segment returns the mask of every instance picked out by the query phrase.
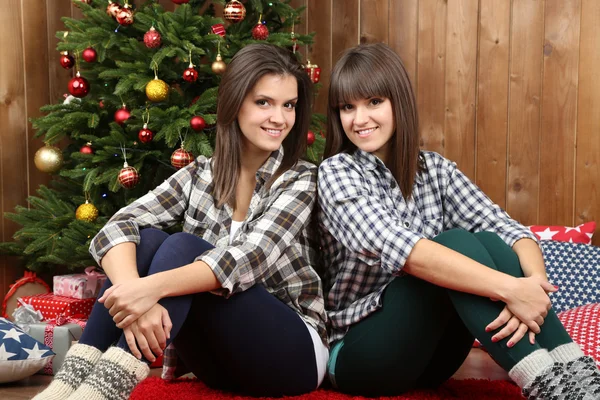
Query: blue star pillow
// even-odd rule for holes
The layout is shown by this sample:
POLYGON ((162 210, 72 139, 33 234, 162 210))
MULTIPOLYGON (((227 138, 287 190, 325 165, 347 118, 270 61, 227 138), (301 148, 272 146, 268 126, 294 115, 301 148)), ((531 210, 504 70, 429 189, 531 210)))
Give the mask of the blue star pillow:
POLYGON ((600 247, 583 244, 548 240, 540 242, 544 256, 547 273, 550 282, 559 287, 558 291, 550 295, 554 310, 558 312, 565 311, 579 306, 596 303, 600 303, 600 247))
POLYGON ((17 327, 10 321, 4 318, 0 318, 0 383, 15 381, 32 375, 45 366, 46 364, 54 355, 50 348, 34 339, 17 327))

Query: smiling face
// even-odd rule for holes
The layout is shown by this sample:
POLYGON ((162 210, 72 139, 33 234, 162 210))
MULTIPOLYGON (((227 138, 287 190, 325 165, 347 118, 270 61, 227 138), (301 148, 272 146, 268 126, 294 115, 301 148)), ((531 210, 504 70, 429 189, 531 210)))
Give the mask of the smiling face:
POLYGON ((244 99, 237 117, 238 124, 243 135, 243 157, 250 155, 256 156, 257 154, 266 158, 274 151, 278 150, 294 125, 296 117, 295 109, 298 96, 298 87, 296 79, 292 76, 286 75, 267 74, 259 79, 255 85, 248 93, 244 99))
POLYGON ((385 163, 388 155, 390 141, 395 131, 395 124, 391 101, 389 99, 381 97, 371 97, 369 98, 356 100, 340 105, 339 111, 341 124, 346 135, 353 144, 360 149, 366 152, 372 153, 378 157, 385 163))

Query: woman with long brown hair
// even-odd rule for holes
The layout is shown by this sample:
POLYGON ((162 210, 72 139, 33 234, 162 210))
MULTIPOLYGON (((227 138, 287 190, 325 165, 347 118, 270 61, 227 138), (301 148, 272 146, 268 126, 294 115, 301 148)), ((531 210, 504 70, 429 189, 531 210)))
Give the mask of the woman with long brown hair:
POLYGON ((127 399, 136 384, 148 375, 148 366, 172 341, 184 365, 209 386, 254 396, 298 395, 316 389, 324 378, 328 354, 321 281, 314 269, 315 253, 311 246, 311 212, 316 200, 316 166, 299 159, 306 149, 312 96, 312 84, 301 66, 289 51, 272 45, 254 44, 245 47, 234 56, 221 81, 218 96, 215 154, 210 160, 202 156, 174 174, 154 190, 117 212, 92 241, 90 251, 109 277, 99 296, 80 341, 70 349, 62 367, 49 387, 34 399, 127 399), (170 235, 161 230, 178 222, 183 222, 183 232, 170 235))
POLYGON ((530 399, 600 399, 600 375, 593 360, 585 356, 569 336, 551 308, 548 293, 558 290, 547 281, 542 254, 531 232, 511 218, 460 171, 453 162, 436 153, 420 150, 417 107, 408 75, 398 55, 383 43, 349 48, 336 64, 331 77, 325 159, 319 168, 319 235, 325 259, 324 289, 330 325, 331 356, 328 367, 330 379, 341 391, 369 396, 398 395, 413 388, 437 386, 453 375, 465 359, 476 336, 530 399))

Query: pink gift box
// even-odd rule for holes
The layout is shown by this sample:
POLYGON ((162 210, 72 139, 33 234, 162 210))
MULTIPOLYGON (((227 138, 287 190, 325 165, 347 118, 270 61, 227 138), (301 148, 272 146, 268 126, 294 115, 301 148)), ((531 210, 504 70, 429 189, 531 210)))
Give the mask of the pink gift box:
POLYGON ((53 277, 53 291, 55 295, 75 298, 79 299, 96 298, 102 286, 107 278, 104 274, 97 272, 94 267, 88 267, 83 274, 60 275, 53 277))

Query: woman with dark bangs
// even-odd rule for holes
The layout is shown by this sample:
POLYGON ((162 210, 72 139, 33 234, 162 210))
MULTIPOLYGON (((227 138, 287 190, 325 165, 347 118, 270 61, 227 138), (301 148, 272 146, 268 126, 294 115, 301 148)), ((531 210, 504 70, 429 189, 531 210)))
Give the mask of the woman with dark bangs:
POLYGON ((215 154, 211 159, 200 157, 174 174, 154 190, 117 212, 91 242, 90 251, 109 277, 101 292, 78 344, 71 347, 60 370, 48 388, 34 399, 127 400, 136 384, 148 375, 148 367, 172 341, 178 356, 189 370, 211 387, 257 397, 300 395, 316 389, 324 378, 328 355, 325 313, 321 281, 314 268, 316 257, 311 241, 313 237, 311 213, 316 201, 316 166, 300 159, 306 149, 312 97, 312 83, 302 67, 288 50, 273 45, 251 44, 236 53, 221 80, 218 96, 215 154), (169 235, 161 229, 183 222, 183 232, 169 235))
POLYGON ((494 203, 450 161, 436 153, 419 150, 418 113, 409 77, 398 55, 384 44, 360 45, 346 51, 334 67, 329 90, 328 130, 324 161, 319 168, 318 189, 320 238, 325 260, 324 291, 330 326, 331 357, 327 368, 332 384, 343 392, 369 396, 398 395, 410 389, 436 387, 452 376, 466 358, 476 337, 530 399, 600 399, 600 375, 593 360, 585 356, 569 336, 551 308, 548 294, 558 289, 548 282, 541 252, 533 234, 494 203))

